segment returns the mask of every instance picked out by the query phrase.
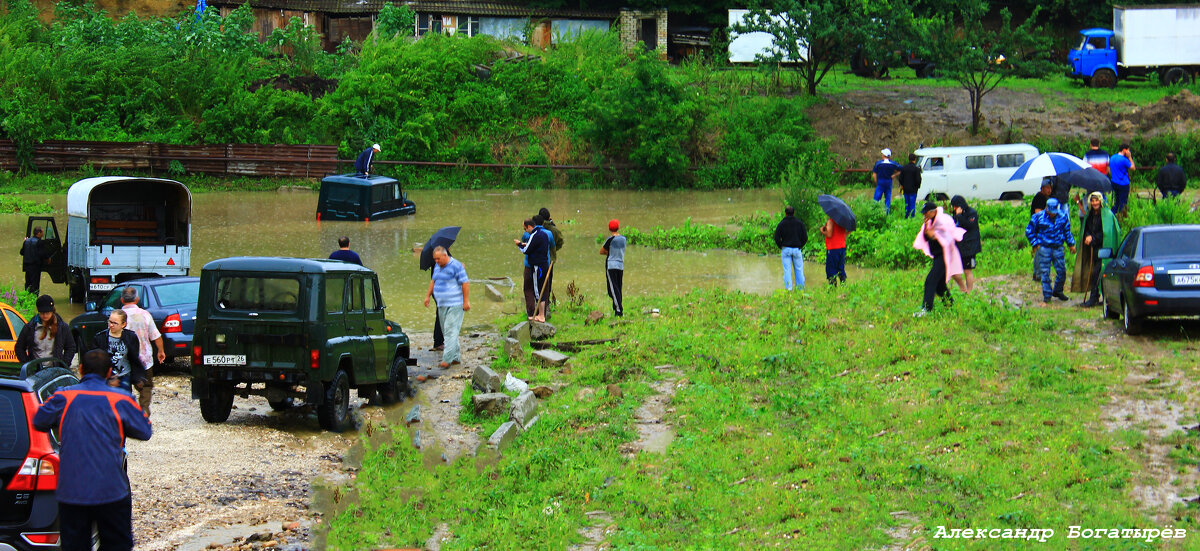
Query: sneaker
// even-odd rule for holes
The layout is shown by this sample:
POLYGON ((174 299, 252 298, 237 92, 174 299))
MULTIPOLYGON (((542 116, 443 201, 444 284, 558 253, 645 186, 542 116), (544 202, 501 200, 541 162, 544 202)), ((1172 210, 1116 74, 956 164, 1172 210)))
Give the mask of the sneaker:
POLYGON ((929 313, 926 309, 922 308, 922 309, 916 312, 912 315, 915 318, 920 318, 924 317, 929 313))
POLYGON ((1061 301, 1070 301, 1069 297, 1062 293, 1063 292, 1058 292, 1053 295, 1053 297, 1058 299, 1061 301))

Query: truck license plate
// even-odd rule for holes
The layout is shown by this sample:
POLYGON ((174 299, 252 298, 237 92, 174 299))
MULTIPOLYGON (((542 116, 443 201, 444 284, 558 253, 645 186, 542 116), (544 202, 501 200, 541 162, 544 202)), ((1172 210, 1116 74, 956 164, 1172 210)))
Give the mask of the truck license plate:
POLYGON ((118 285, 115 283, 89 283, 89 291, 111 291, 118 285))
POLYGON ((246 365, 246 355, 204 355, 203 360, 203 365, 226 366, 242 366, 246 365))
POLYGON ((1183 286, 1200 285, 1200 275, 1178 275, 1173 277, 1173 284, 1176 286, 1183 286))

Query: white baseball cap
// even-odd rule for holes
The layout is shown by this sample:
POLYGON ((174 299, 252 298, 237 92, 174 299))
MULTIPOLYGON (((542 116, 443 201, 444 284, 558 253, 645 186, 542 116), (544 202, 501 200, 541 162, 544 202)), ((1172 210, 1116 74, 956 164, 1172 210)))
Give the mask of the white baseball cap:
POLYGON ((884 156, 888 157, 892 156, 892 152, 889 148, 885 148, 881 150, 881 154, 884 156))
POLYGON ((377 143, 376 143, 372 145, 372 148, 377 151, 381 151, 380 145, 377 143))

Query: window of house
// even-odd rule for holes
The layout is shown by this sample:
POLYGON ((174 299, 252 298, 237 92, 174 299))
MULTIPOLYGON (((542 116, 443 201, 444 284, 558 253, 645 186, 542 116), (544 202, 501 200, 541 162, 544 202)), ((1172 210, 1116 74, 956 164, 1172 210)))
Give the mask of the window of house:
POLYGON ((967 170, 976 169, 988 169, 993 168, 994 164, 993 156, 989 155, 978 155, 974 156, 966 156, 965 161, 967 170))
POLYGON ((439 14, 422 13, 417 16, 418 30, 418 36, 423 36, 429 32, 442 32, 442 16, 439 14))
POLYGON ((1004 168, 1020 167, 1025 161, 1025 155, 1021 153, 1017 153, 1015 154, 1005 154, 997 155, 996 158, 997 167, 1004 168))

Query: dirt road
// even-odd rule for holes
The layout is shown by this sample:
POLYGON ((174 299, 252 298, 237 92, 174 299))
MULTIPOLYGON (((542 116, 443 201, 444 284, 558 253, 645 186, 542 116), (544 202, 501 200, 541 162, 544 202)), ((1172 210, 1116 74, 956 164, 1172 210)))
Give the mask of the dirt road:
MULTIPOLYGON (((139 550, 270 549, 308 549, 320 515, 310 509, 312 481, 320 477, 338 485, 349 481, 357 469, 345 459, 359 432, 335 434, 320 431, 313 411, 304 406, 284 412, 273 412, 263 397, 236 398, 231 416, 225 424, 207 424, 200 416, 197 402, 191 400, 189 379, 183 371, 157 375, 151 418, 155 432, 150 442, 128 441, 129 470, 133 491, 135 533, 139 550)), ((369 406, 352 392, 351 408, 362 422, 401 418, 416 403, 424 404, 426 422, 437 429, 434 435, 448 454, 469 453, 479 439, 472 433, 463 433, 456 421, 464 374, 491 354, 490 332, 467 332, 463 341, 464 364, 445 371, 435 367, 439 357, 430 351, 431 334, 410 334, 419 364, 409 372, 416 396, 402 404, 385 408, 369 406), (418 383, 417 375, 434 376, 418 383)))

